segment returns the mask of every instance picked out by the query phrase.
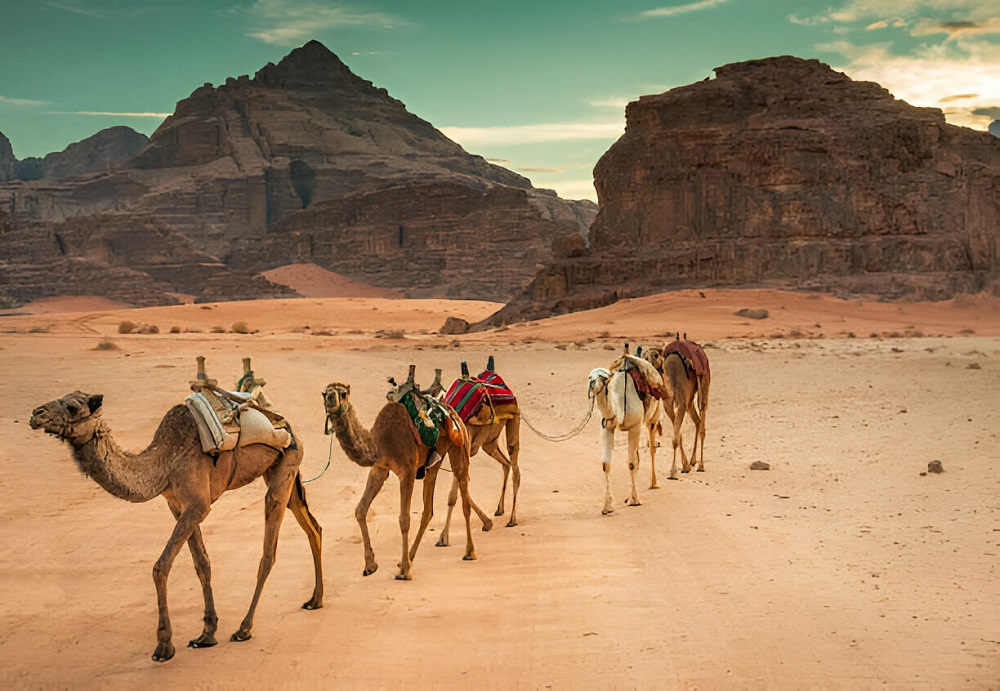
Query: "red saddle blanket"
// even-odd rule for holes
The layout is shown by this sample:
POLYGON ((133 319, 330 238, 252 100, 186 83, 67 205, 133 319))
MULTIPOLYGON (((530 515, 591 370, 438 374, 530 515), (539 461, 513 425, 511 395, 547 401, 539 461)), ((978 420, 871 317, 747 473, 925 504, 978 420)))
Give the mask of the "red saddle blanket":
POLYGON ((697 375, 701 376, 710 374, 709 362, 706 353, 700 345, 692 341, 686 340, 676 340, 664 346, 663 353, 664 357, 675 352, 679 354, 685 363, 685 365, 697 375))
POLYGON ((464 422, 468 422, 479 410, 488 398, 493 406, 516 402, 516 398, 513 393, 497 373, 489 371, 485 371, 476 377, 457 379, 451 386, 445 395, 444 401, 455 410, 464 422))

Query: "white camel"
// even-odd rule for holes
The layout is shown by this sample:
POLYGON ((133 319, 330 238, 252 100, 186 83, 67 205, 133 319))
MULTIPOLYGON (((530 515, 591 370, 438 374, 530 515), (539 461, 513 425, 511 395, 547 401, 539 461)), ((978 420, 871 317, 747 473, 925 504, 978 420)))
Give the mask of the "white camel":
POLYGON ((640 432, 644 427, 648 433, 652 468, 651 489, 658 489, 655 470, 656 435, 662 434, 660 393, 663 387, 659 373, 646 361, 630 355, 625 355, 614 363, 609 369, 599 368, 592 370, 589 376, 588 395, 593 398, 602 415, 603 465, 606 482, 605 504, 602 513, 606 515, 613 512, 610 485, 610 468, 615 430, 628 432, 628 464, 631 480, 631 497, 625 501, 630 506, 641 505, 636 488, 635 476, 639 466, 639 448, 640 432), (630 369, 638 370, 650 390, 641 396, 630 369))

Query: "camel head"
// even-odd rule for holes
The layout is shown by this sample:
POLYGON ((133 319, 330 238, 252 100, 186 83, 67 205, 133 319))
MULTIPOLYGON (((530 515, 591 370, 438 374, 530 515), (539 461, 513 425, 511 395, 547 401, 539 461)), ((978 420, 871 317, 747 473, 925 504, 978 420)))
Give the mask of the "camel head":
POLYGON ((80 391, 75 391, 61 398, 54 400, 34 409, 29 423, 32 429, 43 429, 48 433, 56 436, 61 439, 69 439, 77 435, 73 433, 81 425, 88 424, 87 432, 92 431, 88 423, 95 423, 99 420, 103 399, 103 395, 98 394, 94 395, 84 393, 80 391))
POLYGON ((653 347, 643 348, 641 357, 651 364, 658 371, 662 372, 664 360, 663 353, 663 346, 659 347, 653 347))
POLYGON ((594 368, 589 375, 588 398, 594 398, 599 394, 606 389, 609 380, 611 375, 609 370, 605 368, 594 368))
POLYGON ((349 399, 350 389, 350 385, 337 382, 328 384, 323 394, 324 404, 328 414, 342 414, 350 403, 349 399))

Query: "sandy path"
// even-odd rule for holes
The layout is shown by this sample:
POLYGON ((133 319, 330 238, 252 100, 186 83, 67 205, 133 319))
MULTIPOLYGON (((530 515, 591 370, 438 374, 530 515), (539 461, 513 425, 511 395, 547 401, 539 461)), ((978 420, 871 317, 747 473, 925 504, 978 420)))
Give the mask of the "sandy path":
MULTIPOLYGON (((0 321, 0 358, 5 373, 0 408, 0 492, 0 680, 6 688, 265 687, 283 686, 556 688, 769 687, 997 688, 1000 681, 1000 590, 997 585, 1000 400, 1000 323, 994 301, 905 308, 776 294, 656 299, 460 338, 432 335, 448 313, 474 318, 495 308, 485 303, 314 301, 7 317, 0 321), (474 533, 479 561, 463 563, 461 518, 452 527, 452 547, 436 549, 448 480, 439 486, 436 517, 416 559, 412 583, 392 580, 398 552, 398 482, 389 479, 370 516, 379 572, 364 579, 360 536, 353 512, 366 476, 324 437, 320 393, 328 380, 350 380, 361 419, 371 422, 383 399, 385 375, 403 375, 411 361, 427 381, 435 366, 454 377, 463 358, 477 370, 491 351, 533 425, 552 434, 572 428, 587 413, 586 372, 611 360, 624 338, 640 343, 677 325, 706 333, 714 373, 705 470, 668 483, 669 439, 658 452, 659 490, 648 490, 649 459, 644 450, 639 508, 622 505, 629 484, 621 441, 612 471, 615 514, 604 517, 597 419, 572 440, 552 444, 524 427, 519 526, 474 533), (64 445, 27 427, 31 407, 76 389, 105 393, 105 416, 124 448, 142 448, 166 408, 182 400, 198 354, 207 355, 210 376, 236 380, 242 356, 251 356, 271 398, 299 429, 306 446, 305 475, 314 475, 331 456, 330 471, 308 486, 309 503, 324 529, 327 598, 321 611, 300 610, 312 589, 309 549, 294 519, 284 522, 277 564, 264 591, 251 642, 230 643, 252 593, 262 534, 263 484, 225 494, 204 524, 220 618, 220 646, 204 651, 182 647, 200 632, 200 588, 186 553, 179 558, 169 581, 177 657, 162 666, 148 660, 155 643, 155 599, 150 572, 173 524, 162 499, 138 506, 115 500, 76 470, 64 445), (158 335, 117 335, 122 315, 161 327, 158 335), (729 323, 739 307, 767 307, 776 316, 751 324, 729 323), (212 334, 206 330, 241 317, 260 330, 257 334, 212 334), (871 332, 904 332, 907 326, 938 338, 868 338, 871 332), (810 323, 823 323, 824 338, 787 338, 810 323), (930 460, 942 460, 946 473, 921 476, 930 460), (374 337, 379 330, 404 328, 405 338, 374 337), (769 472, 747 470, 755 459, 771 463, 769 472), (858 337, 836 337, 834 321, 858 337), (203 331, 169 334, 172 324, 203 331), (102 338, 119 349, 94 350, 102 338)), ((496 505, 500 467, 482 454, 473 460, 473 496, 486 509, 496 505)))

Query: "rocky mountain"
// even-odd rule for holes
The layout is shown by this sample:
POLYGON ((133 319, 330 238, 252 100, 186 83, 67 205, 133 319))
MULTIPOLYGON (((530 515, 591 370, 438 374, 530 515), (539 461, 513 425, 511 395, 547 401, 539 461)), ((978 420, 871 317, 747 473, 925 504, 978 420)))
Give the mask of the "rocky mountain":
POLYGON ((494 323, 594 307, 623 298, 678 288, 763 285, 878 294, 885 297, 946 298, 954 294, 1000 290, 998 242, 1000 235, 1000 142, 989 134, 947 124, 940 110, 909 106, 875 83, 857 82, 819 62, 786 56, 727 65, 716 69, 714 78, 640 99, 627 105, 625 134, 603 155, 593 171, 601 209, 590 231, 590 247, 558 258, 540 270, 527 290, 488 322, 494 323))
POLYGON ((289 262, 311 262, 353 278, 417 294, 505 300, 520 291, 547 257, 554 237, 585 233, 596 212, 596 204, 564 201, 551 192, 533 188, 528 179, 468 153, 381 89, 353 74, 338 57, 314 40, 249 77, 230 78, 219 88, 206 84, 182 100, 139 152, 115 168, 82 175, 0 185, 0 210, 10 217, 4 234, 11 257, 0 266, 0 296, 17 288, 16 301, 86 289, 124 300, 118 285, 76 281, 73 275, 47 282, 32 267, 61 256, 88 267, 128 268, 146 275, 157 287, 127 300, 136 304, 158 304, 182 293, 213 300, 288 295, 288 289, 267 282, 257 274, 289 262), (466 273, 434 270, 443 247, 453 265, 473 268, 466 273), (382 236, 397 237, 388 256, 382 236))

